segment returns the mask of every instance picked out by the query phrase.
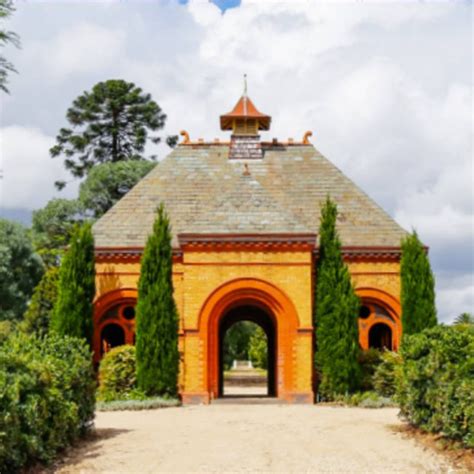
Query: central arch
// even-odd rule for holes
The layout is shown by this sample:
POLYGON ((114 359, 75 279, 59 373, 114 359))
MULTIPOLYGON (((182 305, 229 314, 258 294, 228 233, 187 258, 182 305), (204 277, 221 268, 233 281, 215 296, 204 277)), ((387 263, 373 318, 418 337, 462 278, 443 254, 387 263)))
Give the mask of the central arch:
POLYGON ((276 337, 277 331, 276 320, 267 310, 260 306, 244 304, 233 306, 227 310, 220 320, 219 329, 219 348, 218 352, 219 358, 219 389, 218 393, 219 397, 224 396, 224 339, 227 331, 235 324, 242 321, 249 321, 254 323, 261 327, 265 333, 267 341, 267 357, 268 361, 267 374, 267 396, 276 396, 276 382, 277 378, 276 365, 276 359, 278 354, 276 337))
POLYGON ((243 278, 230 281, 220 286, 209 296, 204 304, 200 313, 199 324, 200 332, 207 333, 207 343, 205 347, 205 357, 207 368, 203 374, 210 400, 218 397, 222 394, 220 371, 221 367, 220 340, 222 336, 222 329, 227 324, 226 320, 235 308, 249 307, 259 309, 258 323, 273 327, 275 332, 274 343, 274 356, 275 366, 273 370, 273 391, 275 396, 286 399, 291 397, 293 391, 294 373, 295 369, 294 364, 293 347, 299 324, 299 320, 294 304, 282 290, 270 283, 262 280, 249 278, 243 278), (262 318, 262 314, 266 314, 266 318, 262 318))

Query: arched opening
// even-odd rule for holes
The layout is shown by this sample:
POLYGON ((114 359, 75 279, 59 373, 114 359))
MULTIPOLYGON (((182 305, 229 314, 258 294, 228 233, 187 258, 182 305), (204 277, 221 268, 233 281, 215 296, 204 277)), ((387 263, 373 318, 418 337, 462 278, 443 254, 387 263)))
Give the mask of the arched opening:
MULTIPOLYGON (((276 396, 276 329, 274 319, 267 310, 259 306, 250 304, 244 304, 230 308, 222 317, 219 324, 219 396, 276 396), (251 380, 244 380, 244 374, 240 374, 241 378, 236 384, 226 381, 225 370, 229 368, 229 364, 235 363, 230 359, 226 342, 233 332, 248 330, 259 331, 255 327, 261 328, 265 336, 262 342, 266 343, 266 374, 264 378, 262 387, 262 378, 258 376, 259 371, 254 371, 251 380)), ((248 355, 248 349, 240 347, 238 356, 248 355)))
POLYGON ((101 355, 107 352, 111 349, 118 346, 125 344, 125 332, 121 326, 117 324, 112 323, 107 325, 102 329, 101 334, 101 355))
POLYGON ((389 326, 383 323, 377 323, 372 326, 369 331, 369 348, 381 349, 385 349, 392 350, 392 331, 389 326))

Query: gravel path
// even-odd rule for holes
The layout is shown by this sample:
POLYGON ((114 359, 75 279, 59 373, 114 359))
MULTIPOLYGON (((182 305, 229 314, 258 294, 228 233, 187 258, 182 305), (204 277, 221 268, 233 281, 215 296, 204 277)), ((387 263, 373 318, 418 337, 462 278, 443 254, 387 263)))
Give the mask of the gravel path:
POLYGON ((237 405, 225 403, 206 406, 193 406, 147 411, 98 413, 96 421, 97 438, 73 450, 56 471, 62 473, 117 472, 136 473, 181 472, 217 473, 226 472, 365 472, 415 473, 426 472, 454 472, 440 456, 419 446, 412 440, 403 437, 392 428, 401 424, 397 417, 397 409, 369 409, 300 405, 237 405))

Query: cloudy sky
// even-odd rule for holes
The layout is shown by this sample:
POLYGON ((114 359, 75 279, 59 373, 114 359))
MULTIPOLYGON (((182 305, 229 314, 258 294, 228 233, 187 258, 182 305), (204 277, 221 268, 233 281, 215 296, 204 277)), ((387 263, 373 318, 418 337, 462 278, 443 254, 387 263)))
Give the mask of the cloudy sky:
MULTIPOLYGON (((473 250, 474 229, 473 198, 472 6, 470 1, 445 3, 385 2, 324 3, 292 0, 287 2, 222 0, 212 3, 205 1, 160 1, 49 2, 20 0, 8 26, 22 37, 22 50, 7 48, 5 52, 20 73, 10 77, 10 96, 2 95, 0 144, 3 178, 0 184, 2 215, 24 217, 56 195, 52 182, 65 177, 60 158, 52 160, 47 153, 59 128, 65 124, 65 111, 75 97, 101 80, 123 78, 149 91, 168 115, 167 133, 188 130, 192 138, 203 137, 209 139, 226 136, 219 130, 218 115, 231 109, 242 91, 242 73, 249 74, 249 94, 262 111, 273 116, 272 128, 265 138, 301 138, 305 130, 313 130, 313 144, 362 188, 407 229, 415 228, 428 246, 437 281, 438 306, 441 320, 450 321, 462 311, 474 311, 473 250)), ((74 197, 78 187, 73 182, 61 196, 74 197)))

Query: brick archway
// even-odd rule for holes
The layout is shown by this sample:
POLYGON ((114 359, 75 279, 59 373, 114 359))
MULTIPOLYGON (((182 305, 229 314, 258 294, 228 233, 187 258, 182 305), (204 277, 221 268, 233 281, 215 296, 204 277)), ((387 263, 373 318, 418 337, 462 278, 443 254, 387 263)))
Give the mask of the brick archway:
POLYGON ((293 354, 294 344, 299 324, 299 319, 295 307, 289 298, 278 288, 270 283, 258 279, 244 278, 228 282, 218 288, 208 297, 201 310, 199 320, 199 331, 207 336, 207 343, 205 347, 205 364, 204 379, 210 399, 217 398, 219 394, 219 328, 221 320, 232 308, 245 305, 255 306, 264 310, 274 321, 276 332, 276 344, 277 348, 276 361, 276 377, 277 381, 276 394, 279 398, 290 400, 294 391, 295 367, 293 354))
POLYGON ((377 307, 381 308, 382 312, 373 311, 364 319, 359 318, 359 339, 361 347, 365 350, 369 348, 369 337, 370 331, 376 324, 384 324, 390 329, 392 338, 391 343, 392 350, 398 350, 402 335, 401 312, 401 306, 399 300, 387 292, 373 288, 364 287, 356 289, 356 294, 360 299, 362 305, 367 305, 372 308, 377 307))
POLYGON ((134 344, 135 322, 124 318, 106 318, 107 312, 117 306, 125 307, 130 305, 135 307, 138 296, 138 289, 130 288, 124 288, 122 289, 114 290, 104 294, 95 300, 94 305, 94 312, 93 323, 94 327, 93 336, 94 363, 98 363, 100 361, 102 354, 101 340, 103 331, 106 327, 112 324, 116 324, 124 331, 125 341, 126 344, 134 344))

